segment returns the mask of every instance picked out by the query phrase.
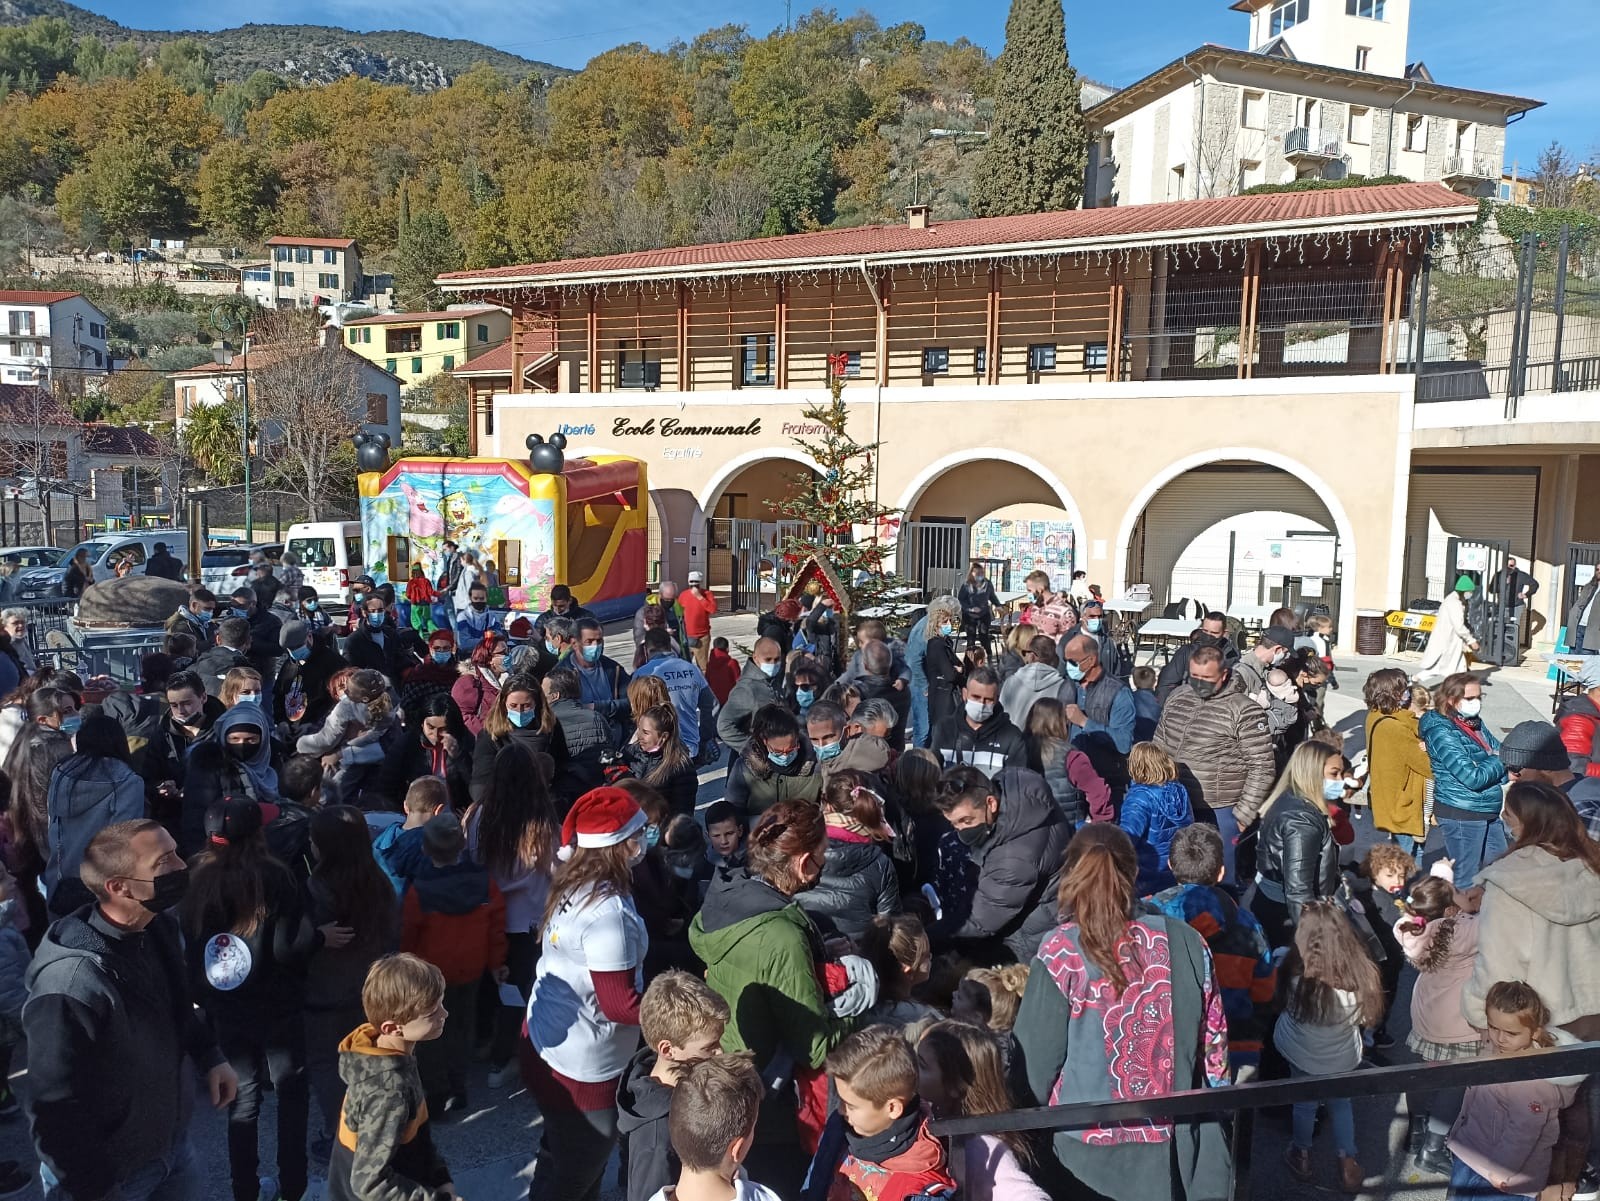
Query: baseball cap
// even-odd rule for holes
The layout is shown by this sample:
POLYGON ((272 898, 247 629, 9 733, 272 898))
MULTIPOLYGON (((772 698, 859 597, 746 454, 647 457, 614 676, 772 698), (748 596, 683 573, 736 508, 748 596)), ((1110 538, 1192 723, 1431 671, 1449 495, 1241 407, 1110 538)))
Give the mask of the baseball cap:
POLYGON ((692 571, 688 573, 687 579, 689 584, 704 583, 704 574, 699 571, 692 571))

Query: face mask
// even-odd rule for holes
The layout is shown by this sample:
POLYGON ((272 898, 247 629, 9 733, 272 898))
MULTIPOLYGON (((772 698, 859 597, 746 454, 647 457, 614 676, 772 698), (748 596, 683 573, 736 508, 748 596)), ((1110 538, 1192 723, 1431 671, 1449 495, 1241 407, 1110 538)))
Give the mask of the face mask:
POLYGON ((994 703, 968 700, 965 703, 965 712, 969 720, 980 723, 988 720, 994 713, 994 703))
POLYGON ((474 611, 481 612, 485 611, 487 607, 486 601, 475 601, 471 603, 471 607, 474 611))
POLYGON ((798 705, 803 709, 809 708, 814 703, 815 693, 813 689, 796 689, 795 698, 798 705))
POLYGON ((70 716, 63 718, 60 729, 63 733, 71 735, 76 733, 81 728, 82 722, 81 716, 75 714, 70 716))
POLYGON ((582 648, 582 656, 585 661, 592 664, 596 662, 600 659, 603 652, 603 645, 599 643, 595 643, 582 648))
POLYGON ((560 651, 558 646, 546 640, 544 644, 547 654, 553 657, 559 657, 560 651))
POLYGON ((367 616, 368 625, 374 628, 379 628, 384 624, 385 616, 382 612, 370 613, 367 616))
POLYGON ((673 873, 678 878, 687 880, 693 877, 695 869, 693 864, 680 863, 672 866, 673 873))
POLYGON ((651 824, 646 827, 644 831, 644 841, 647 848, 654 848, 659 844, 660 838, 660 830, 657 825, 651 824))
POLYGON ((962 828, 955 831, 961 842, 970 848, 974 848, 987 841, 993 831, 993 826, 986 822, 976 826, 962 828))
POLYGON ((1088 632, 1097 634, 1101 631, 1103 624, 1103 619, 1096 617, 1085 618, 1084 626, 1088 632))
POLYGON ((1458 706, 1458 715, 1467 718, 1475 718, 1479 716, 1481 709, 1481 699, 1463 699, 1458 706))
POLYGON ((843 745, 841 741, 825 745, 819 745, 815 748, 818 760, 824 762, 829 761, 837 757, 842 753, 843 745))
POLYGON ((1324 779, 1323 784, 1323 797, 1325 801, 1334 802, 1342 799, 1345 791, 1345 783, 1343 777, 1336 779, 1324 779))
POLYGON ((203 623, 208 623, 214 619, 214 611, 210 610, 206 610, 197 614, 198 620, 203 623))
POLYGON ((308 659, 311 652, 311 648, 307 646, 303 646, 290 651, 290 657, 296 661, 302 662, 308 659))
POLYGON ((511 724, 518 728, 525 728, 532 723, 535 716, 534 710, 528 709, 517 711, 507 710, 507 717, 511 724))
POLYGON ((766 755, 773 766, 781 768, 791 765, 796 759, 798 751, 780 752, 774 752, 769 750, 766 755))
POLYGON ((153 895, 147 899, 141 899, 139 903, 149 912, 157 914, 168 911, 180 903, 187 890, 189 873, 187 868, 183 868, 142 882, 152 883, 153 895))
POLYGON ((238 618, 243 618, 248 619, 250 611, 246 608, 235 606, 231 610, 231 615, 238 618))
POLYGON ((1281 666, 1289 657, 1289 653, 1284 650, 1279 650, 1274 652, 1270 661, 1272 667, 1276 667, 1281 666))
POLYGON ((953 633, 953 627, 951 623, 946 622, 940 624, 939 631, 940 636, 945 637, 950 637, 953 633))
POLYGON ((242 761, 246 761, 253 758, 259 750, 261 743, 228 743, 227 747, 230 755, 234 758, 242 761))
POLYGON ((242 693, 237 696, 237 703, 254 704, 260 705, 261 700, 261 694, 256 692, 250 693, 242 693))
POLYGON ((315 600, 308 600, 304 602, 304 608, 309 612, 316 612, 319 607, 319 602, 315 600))
POLYGON ((758 664, 759 669, 764 676, 769 679, 775 678, 780 672, 782 668, 781 662, 764 662, 758 664))
POLYGON ((635 848, 630 855, 629 864, 630 868, 638 865, 644 859, 647 849, 642 840, 634 839, 631 845, 635 848))
POLYGON ((1204 681, 1196 679, 1189 679, 1189 685, 1198 696, 1203 699, 1208 699, 1216 695, 1219 687, 1218 683, 1210 681, 1204 681))
POLYGON ((437 650, 432 652, 432 660, 436 663, 442 665, 450 663, 454 658, 454 653, 449 650, 437 650))
POLYGON ((1070 660, 1066 660, 1063 665, 1069 679, 1075 682, 1080 682, 1084 680, 1086 672, 1076 663, 1070 660))

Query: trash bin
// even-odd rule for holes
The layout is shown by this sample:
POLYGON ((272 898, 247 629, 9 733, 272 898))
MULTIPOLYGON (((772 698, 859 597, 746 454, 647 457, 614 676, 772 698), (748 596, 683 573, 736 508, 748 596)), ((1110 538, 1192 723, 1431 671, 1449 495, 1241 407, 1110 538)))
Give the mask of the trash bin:
POLYGON ((1358 610, 1356 628, 1356 654, 1378 656, 1384 653, 1387 633, 1386 612, 1371 610, 1358 610))

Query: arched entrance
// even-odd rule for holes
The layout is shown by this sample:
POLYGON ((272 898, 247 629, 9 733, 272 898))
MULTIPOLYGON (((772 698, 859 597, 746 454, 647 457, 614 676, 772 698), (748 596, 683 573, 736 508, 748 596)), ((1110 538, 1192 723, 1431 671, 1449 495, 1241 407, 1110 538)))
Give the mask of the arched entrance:
POLYGON ((896 572, 924 589, 926 597, 956 589, 974 558, 986 560, 997 586, 1020 590, 1022 578, 1038 566, 1066 585, 1076 562, 1085 558, 1081 509, 1061 480, 1043 464, 1008 449, 976 448, 945 457, 927 466, 912 481, 898 502, 903 516, 898 545, 896 572))
POLYGON ((728 592, 732 608, 750 607, 755 597, 775 584, 761 569, 791 532, 797 532, 798 524, 781 518, 776 505, 796 488, 797 478, 817 474, 815 461, 797 450, 771 449, 751 452, 731 459, 710 481, 697 499, 698 514, 690 539, 689 567, 706 572, 708 587, 728 592))
POLYGON ((1149 584, 1158 606, 1185 599, 1202 608, 1227 610, 1237 616, 1257 616, 1280 604, 1329 607, 1345 641, 1353 637, 1354 609, 1347 594, 1355 560, 1354 532, 1335 493, 1305 466, 1273 453, 1236 447, 1209 452, 1171 464, 1142 488, 1119 528, 1117 555, 1117 591, 1122 594, 1130 584, 1149 584))

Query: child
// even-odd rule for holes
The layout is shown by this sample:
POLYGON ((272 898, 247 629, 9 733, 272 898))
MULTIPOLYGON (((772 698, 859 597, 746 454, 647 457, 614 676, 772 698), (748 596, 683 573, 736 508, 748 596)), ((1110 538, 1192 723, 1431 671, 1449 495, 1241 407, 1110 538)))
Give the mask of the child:
POLYGON ((1166 915, 1186 922, 1204 938, 1210 948, 1228 1027, 1230 1073, 1241 1083, 1258 1073, 1269 1014, 1276 995, 1276 964, 1259 921, 1219 885, 1225 873, 1222 838, 1214 826, 1195 822, 1174 834, 1167 861, 1175 885, 1149 899, 1166 915))
POLYGON ((346 1091, 329 1168, 328 1195, 331 1201, 388 1201, 392 1198, 440 1198, 454 1194, 449 1170, 435 1148, 414 1052, 416 1045, 440 1038, 446 1023, 445 982, 440 970, 411 954, 397 954, 380 959, 371 967, 362 991, 362 1003, 367 1022, 348 1035, 340 1045, 340 1072, 346 1091))
POLYGON ((405 588, 405 596, 409 606, 410 626, 426 639, 432 628, 432 608, 437 596, 434 588, 427 579, 422 562, 416 562, 411 565, 411 573, 405 588))
MULTIPOLYGON (((920 1092, 936 1117, 960 1117, 1002 1113, 1016 1107, 1006 1083, 1004 1060, 999 1040, 991 1033, 966 1023, 947 1019, 926 1029, 916 1045, 920 1092)), ((1028 1174, 1024 1165, 1032 1163, 1032 1148, 1023 1134, 1012 1132, 995 1135, 977 1135, 954 1139, 950 1167, 967 1201, 1047 1201, 1047 1195, 1028 1174)))
MULTIPOLYGON (((31 957, 25 936, 16 926, 23 913, 23 904, 16 881, 0 863, 0 1120, 15 1117, 21 1112, 18 1102, 9 1085, 11 1063, 15 1048, 24 1040, 20 1012, 27 997, 25 979, 31 957)), ((6 1188, 8 1180, 7 1161, 0 1161, 0 1195, 11 1195, 6 1188)))
POLYGON ((704 676, 719 705, 725 705, 740 676, 741 667, 731 655, 729 639, 719 636, 713 640, 704 676))
POLYGON ((745 841, 746 827, 730 803, 720 799, 706 809, 705 826, 713 865, 733 869, 744 866, 746 859, 745 841))
POLYGON ((685 814, 676 814, 669 819, 661 836, 662 856, 671 874, 671 885, 680 903, 691 913, 699 910, 710 883, 713 872, 708 858, 706 836, 692 816, 685 814))
POLYGON ((676 1180, 682 1167, 669 1142, 669 1114, 673 1092, 691 1065, 720 1053, 720 1040, 731 1013, 727 1002, 700 980, 683 971, 670 970, 653 979, 640 1001, 640 1024, 645 1046, 634 1055, 618 1087, 618 1129, 626 1168, 628 1201, 646 1201, 676 1180))
POLYGON ((319 594, 316 588, 308 585, 302 585, 298 591, 296 617, 303 621, 315 631, 319 632, 328 629, 332 623, 332 617, 321 607, 319 594))
POLYGON ((422 829, 422 846, 426 859, 414 875, 402 903, 401 948, 437 966, 444 975, 446 1008, 454 1011, 441 1036, 419 1053, 419 1066, 430 1107, 440 1119, 466 1109, 466 1069, 473 1045, 473 1028, 478 987, 486 971, 502 982, 507 978, 505 903, 489 871, 463 855, 466 841, 459 819, 447 811, 429 819, 422 829))
POLYGON ((377 670, 363 669, 354 672, 346 683, 344 695, 330 712, 321 730, 300 736, 296 744, 297 753, 322 756, 326 774, 323 790, 325 804, 358 803, 361 784, 384 759, 383 740, 400 726, 386 678, 377 670))
POLYGON ((1395 1041, 1386 1028, 1387 1013, 1396 996, 1405 955, 1393 929, 1402 916, 1400 904, 1410 881, 1417 871, 1416 861, 1396 843, 1380 842, 1371 847, 1358 865, 1345 873, 1353 901, 1360 909, 1377 942, 1372 957, 1377 958, 1376 948, 1381 948, 1383 959, 1379 964, 1386 1002, 1385 1019, 1372 1032, 1371 1046, 1380 1050, 1391 1048, 1395 1041))
POLYGON ((1167 866, 1169 851, 1174 835, 1193 822, 1193 811, 1186 788, 1178 780, 1177 764, 1170 756, 1153 742, 1140 742, 1132 747, 1128 761, 1130 783, 1117 821, 1133 842, 1138 860, 1137 895, 1144 896, 1172 886, 1175 882, 1167 866))
POLYGON ((372 844, 375 859, 394 885, 397 896, 404 893, 407 882, 421 860, 422 829, 430 819, 446 810, 449 804, 448 787, 444 780, 435 776, 424 776, 412 781, 403 800, 404 822, 391 822, 378 833, 372 844))
POLYGON ((1059 700, 1047 697, 1035 701, 1028 712, 1026 732, 1030 767, 1043 777, 1071 831, 1086 821, 1114 821, 1115 811, 1110 788, 1085 753, 1071 745, 1072 727, 1059 700))
POLYGON ((672 1148, 683 1166, 676 1186, 663 1187, 649 1201, 779 1201, 777 1193, 749 1180, 741 1164, 752 1147, 758 1110, 765 1090, 753 1065, 743 1056, 717 1056, 692 1065, 674 1089, 668 1121, 672 1148))
MULTIPOLYGON (((1406 956, 1418 972, 1411 999, 1412 1029, 1406 1045, 1427 1062, 1476 1057, 1481 1050, 1481 1035, 1461 1016, 1462 991, 1472 972, 1477 952, 1477 916, 1462 911, 1446 866, 1446 878, 1431 875, 1414 884, 1405 902, 1405 913, 1392 928, 1406 956)), ((1410 1124, 1409 1146, 1418 1167, 1448 1175, 1451 1165, 1446 1139, 1453 1115, 1459 1111, 1463 1093, 1458 1089, 1406 1095, 1410 1124)))
POLYGON ((931 950, 928 937, 920 919, 909 914, 875 915, 859 940, 859 953, 874 967, 879 983, 879 1001, 861 1017, 860 1025, 886 1024, 903 1030, 916 1023, 940 1019, 940 1011, 912 999, 912 992, 929 979, 931 968, 931 950))
MULTIPOLYGON (((1383 1017, 1384 997, 1378 970, 1343 909, 1334 901, 1314 901, 1304 905, 1282 976, 1287 981, 1286 1004, 1275 1025, 1274 1044, 1290 1066, 1292 1075, 1315 1076, 1356 1070, 1362 1060, 1362 1028, 1375 1025, 1383 1017)), ((1349 1195, 1362 1191, 1363 1173, 1356 1159, 1353 1111, 1348 1097, 1326 1101, 1338 1159, 1340 1188, 1349 1195)), ((1290 1172, 1298 1181, 1310 1182, 1314 1176, 1311 1153, 1317 1102, 1293 1104, 1293 1135, 1284 1157, 1290 1172)))
MULTIPOLYGON (((1449 1194, 1452 1201, 1476 1201, 1498 1197, 1530 1199, 1541 1194, 1549 1178, 1561 1110, 1572 1104, 1584 1077, 1571 1076, 1552 1079, 1528 1080, 1468 1087, 1461 1111, 1447 1139, 1453 1158, 1449 1194)), ((1548 1028, 1549 1011, 1537 993, 1524 981, 1500 981, 1490 987, 1485 999, 1487 1045, 1493 1055, 1509 1055, 1540 1047, 1577 1043, 1566 1031, 1548 1028)))
POLYGON ((1152 740, 1160 717, 1161 703, 1156 693, 1158 678, 1155 668, 1148 666, 1135 667, 1129 679, 1132 686, 1136 717, 1133 736, 1136 743, 1152 740))
POLYGON ((951 1019, 1009 1034, 1013 1028, 1029 974, 1029 966, 1014 964, 996 968, 981 967, 970 969, 957 987, 951 1006, 951 1019))
POLYGON ((848 1201, 857 1196, 899 1198, 953 1194, 957 1184, 947 1169, 944 1145, 930 1134, 918 1089, 919 1077, 916 1058, 902 1034, 891 1026, 877 1025, 862 1029, 847 1037, 827 1057, 827 1072, 839 1099, 839 1109, 829 1119, 802 1193, 803 1201, 848 1201))

